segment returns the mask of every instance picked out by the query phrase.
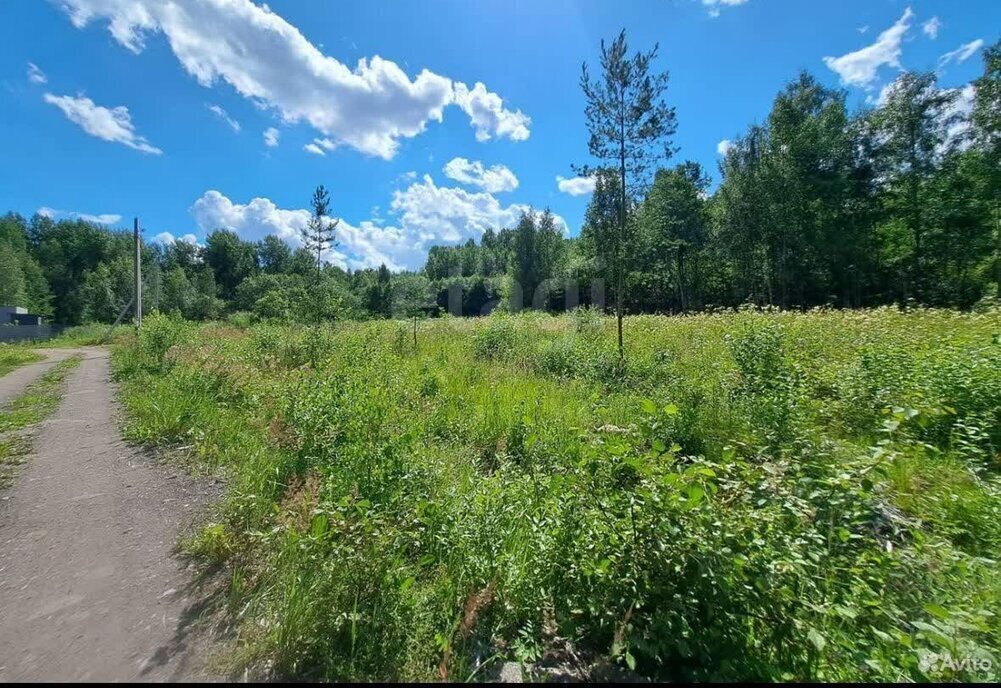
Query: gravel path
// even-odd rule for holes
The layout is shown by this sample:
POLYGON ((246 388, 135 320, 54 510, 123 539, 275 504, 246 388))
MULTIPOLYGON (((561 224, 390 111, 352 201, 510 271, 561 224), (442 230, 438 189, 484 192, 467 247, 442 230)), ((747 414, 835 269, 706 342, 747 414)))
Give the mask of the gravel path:
POLYGON ((28 386, 59 361, 78 353, 84 355, 88 355, 86 351, 75 349, 40 349, 39 352, 47 357, 46 360, 24 365, 17 368, 0 377, 0 407, 16 397, 28 386))
MULTIPOLYGON (((204 668, 205 644, 191 642, 190 632, 204 603, 188 568, 172 553, 179 534, 215 496, 215 489, 157 465, 145 452, 125 445, 119 437, 107 350, 91 348, 67 380, 67 394, 57 412, 39 428, 33 451, 12 488, 0 493, 0 681, 109 680, 203 680, 213 678, 204 668)), ((32 373, 41 374, 46 364, 34 364, 0 378, 0 399, 26 384, 32 373)), ((74 352, 52 351, 47 365, 74 352)))

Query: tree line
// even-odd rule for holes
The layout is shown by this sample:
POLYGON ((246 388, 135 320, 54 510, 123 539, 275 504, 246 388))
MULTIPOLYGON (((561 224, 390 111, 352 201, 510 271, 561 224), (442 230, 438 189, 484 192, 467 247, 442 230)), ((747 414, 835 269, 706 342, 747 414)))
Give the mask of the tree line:
MULTIPOLYGON (((427 280, 419 275, 391 275, 387 268, 347 271, 325 263, 318 272, 315 246, 295 248, 273 234, 258 242, 246 241, 230 230, 213 230, 202 245, 176 241, 165 245, 143 242, 141 253, 145 310, 173 313, 192 320, 213 320, 241 310, 265 319, 352 318, 393 316, 394 288, 400 293, 411 279, 420 288, 427 288, 427 280)), ((57 220, 37 214, 30 219, 11 213, 0 218, 0 304, 17 304, 64 324, 111 323, 132 303, 134 248, 132 232, 109 229, 83 220, 57 220)))
MULTIPOLYGON (((845 90, 826 88, 805 71, 780 91, 765 122, 752 126, 728 148, 720 165, 721 183, 712 193, 709 173, 694 161, 662 165, 673 153, 674 111, 657 102, 666 87, 666 74, 653 81, 647 72, 654 52, 628 57, 623 34, 602 52, 602 83, 597 88, 584 72, 592 155, 603 164, 580 169, 594 177, 595 187, 579 238, 564 240, 561 248, 540 247, 532 259, 513 248, 531 243, 531 232, 518 228, 509 240, 489 232, 479 244, 433 248, 424 272, 437 278, 458 274, 471 286, 484 279, 523 274, 525 264, 542 268, 521 284, 530 291, 542 283, 550 293, 520 299, 517 306, 555 309, 596 299, 633 312, 675 313, 749 303, 789 308, 854 307, 909 303, 967 308, 982 300, 997 299, 1001 267, 1001 47, 997 44, 984 51, 984 74, 973 83, 972 108, 963 108, 960 91, 939 88, 934 73, 904 73, 886 90, 877 106, 850 113, 845 90)), ((510 298, 499 285, 497 296, 510 298)))
MULTIPOLYGON (((144 307, 204 321, 240 311, 265 319, 323 319, 409 316, 442 313, 481 315, 497 308, 556 311, 588 305, 625 312, 679 313, 748 303, 793 308, 922 304, 963 308, 998 298, 1001 258, 1001 43, 984 51, 984 73, 972 83, 972 104, 965 108, 959 89, 940 89, 933 73, 902 73, 874 106, 850 112, 845 90, 828 88, 804 71, 778 92, 768 117, 731 143, 720 164, 720 184, 712 191, 709 172, 692 160, 670 165, 677 115, 667 104, 668 74, 651 74, 657 50, 629 55, 624 32, 601 50, 600 70, 582 69, 591 163, 574 168, 595 182, 579 237, 564 237, 550 210, 525 212, 514 227, 490 229, 461 245, 432 247, 421 271, 393 273, 385 267, 348 271, 321 261, 323 251, 335 245, 337 222, 329 217, 330 196, 321 185, 313 195, 313 215, 297 249, 275 235, 253 243, 228 230, 214 230, 202 244, 143 244, 144 307)), ((84 221, 8 215, 0 218, 0 303, 21 305, 65 324, 114 321, 132 300, 132 235, 84 221)))

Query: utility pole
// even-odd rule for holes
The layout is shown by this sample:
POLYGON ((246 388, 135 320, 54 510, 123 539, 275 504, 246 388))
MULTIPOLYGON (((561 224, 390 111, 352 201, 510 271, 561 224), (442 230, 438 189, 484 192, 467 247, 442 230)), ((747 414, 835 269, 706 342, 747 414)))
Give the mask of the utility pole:
POLYGON ((135 246, 134 269, 134 292, 135 314, 135 324, 137 328, 141 327, 142 321, 142 293, 141 270, 141 239, 139 221, 137 216, 134 220, 134 242, 135 246))

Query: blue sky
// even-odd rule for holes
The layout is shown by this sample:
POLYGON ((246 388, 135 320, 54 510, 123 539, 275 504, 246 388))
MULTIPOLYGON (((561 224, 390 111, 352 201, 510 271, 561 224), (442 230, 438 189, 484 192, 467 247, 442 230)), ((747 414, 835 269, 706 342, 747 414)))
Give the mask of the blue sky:
POLYGON ((250 240, 274 232, 294 243, 313 188, 321 182, 331 191, 333 213, 341 218, 340 245, 327 257, 344 266, 420 267, 429 245, 476 239, 487 226, 509 226, 524 206, 550 207, 576 235, 588 200, 588 180, 574 179, 569 165, 588 161, 579 76, 581 61, 596 62, 600 40, 626 28, 633 50, 660 44, 658 67, 671 71, 668 99, 678 110, 677 161, 695 159, 716 175, 720 148, 767 115, 776 92, 804 68, 828 85, 848 88, 852 105, 873 103, 901 69, 938 69, 941 87, 961 88, 982 72, 981 49, 997 40, 1001 6, 996 0, 633 0, 627 2, 550 0, 310 1, 190 0, 62 0, 58 2, 0 2, 0 211, 77 215, 124 227, 138 214, 148 238, 200 240, 215 227, 231 228, 250 240))

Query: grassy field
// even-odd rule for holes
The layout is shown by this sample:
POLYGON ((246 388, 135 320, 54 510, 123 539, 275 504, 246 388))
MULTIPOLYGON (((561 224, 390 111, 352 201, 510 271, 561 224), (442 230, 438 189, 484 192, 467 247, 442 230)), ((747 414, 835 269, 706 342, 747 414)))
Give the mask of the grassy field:
POLYGON ((14 369, 25 364, 40 361, 43 357, 26 346, 7 344, 0 344, 0 377, 14 369))
POLYGON ((167 447, 197 470, 222 472, 229 492, 214 521, 186 546, 229 578, 223 603, 240 634, 234 664, 274 676, 338 679, 486 679, 504 660, 532 663, 543 672, 602 677, 617 669, 659 679, 876 680, 999 679, 1001 590, 997 560, 1001 550, 1001 312, 884 311, 759 313, 627 318, 625 361, 614 350, 614 322, 587 311, 557 318, 531 315, 422 321, 415 342, 411 323, 387 321, 316 327, 193 327, 157 316, 117 343, 113 360, 127 410, 126 434, 135 441, 167 447))

